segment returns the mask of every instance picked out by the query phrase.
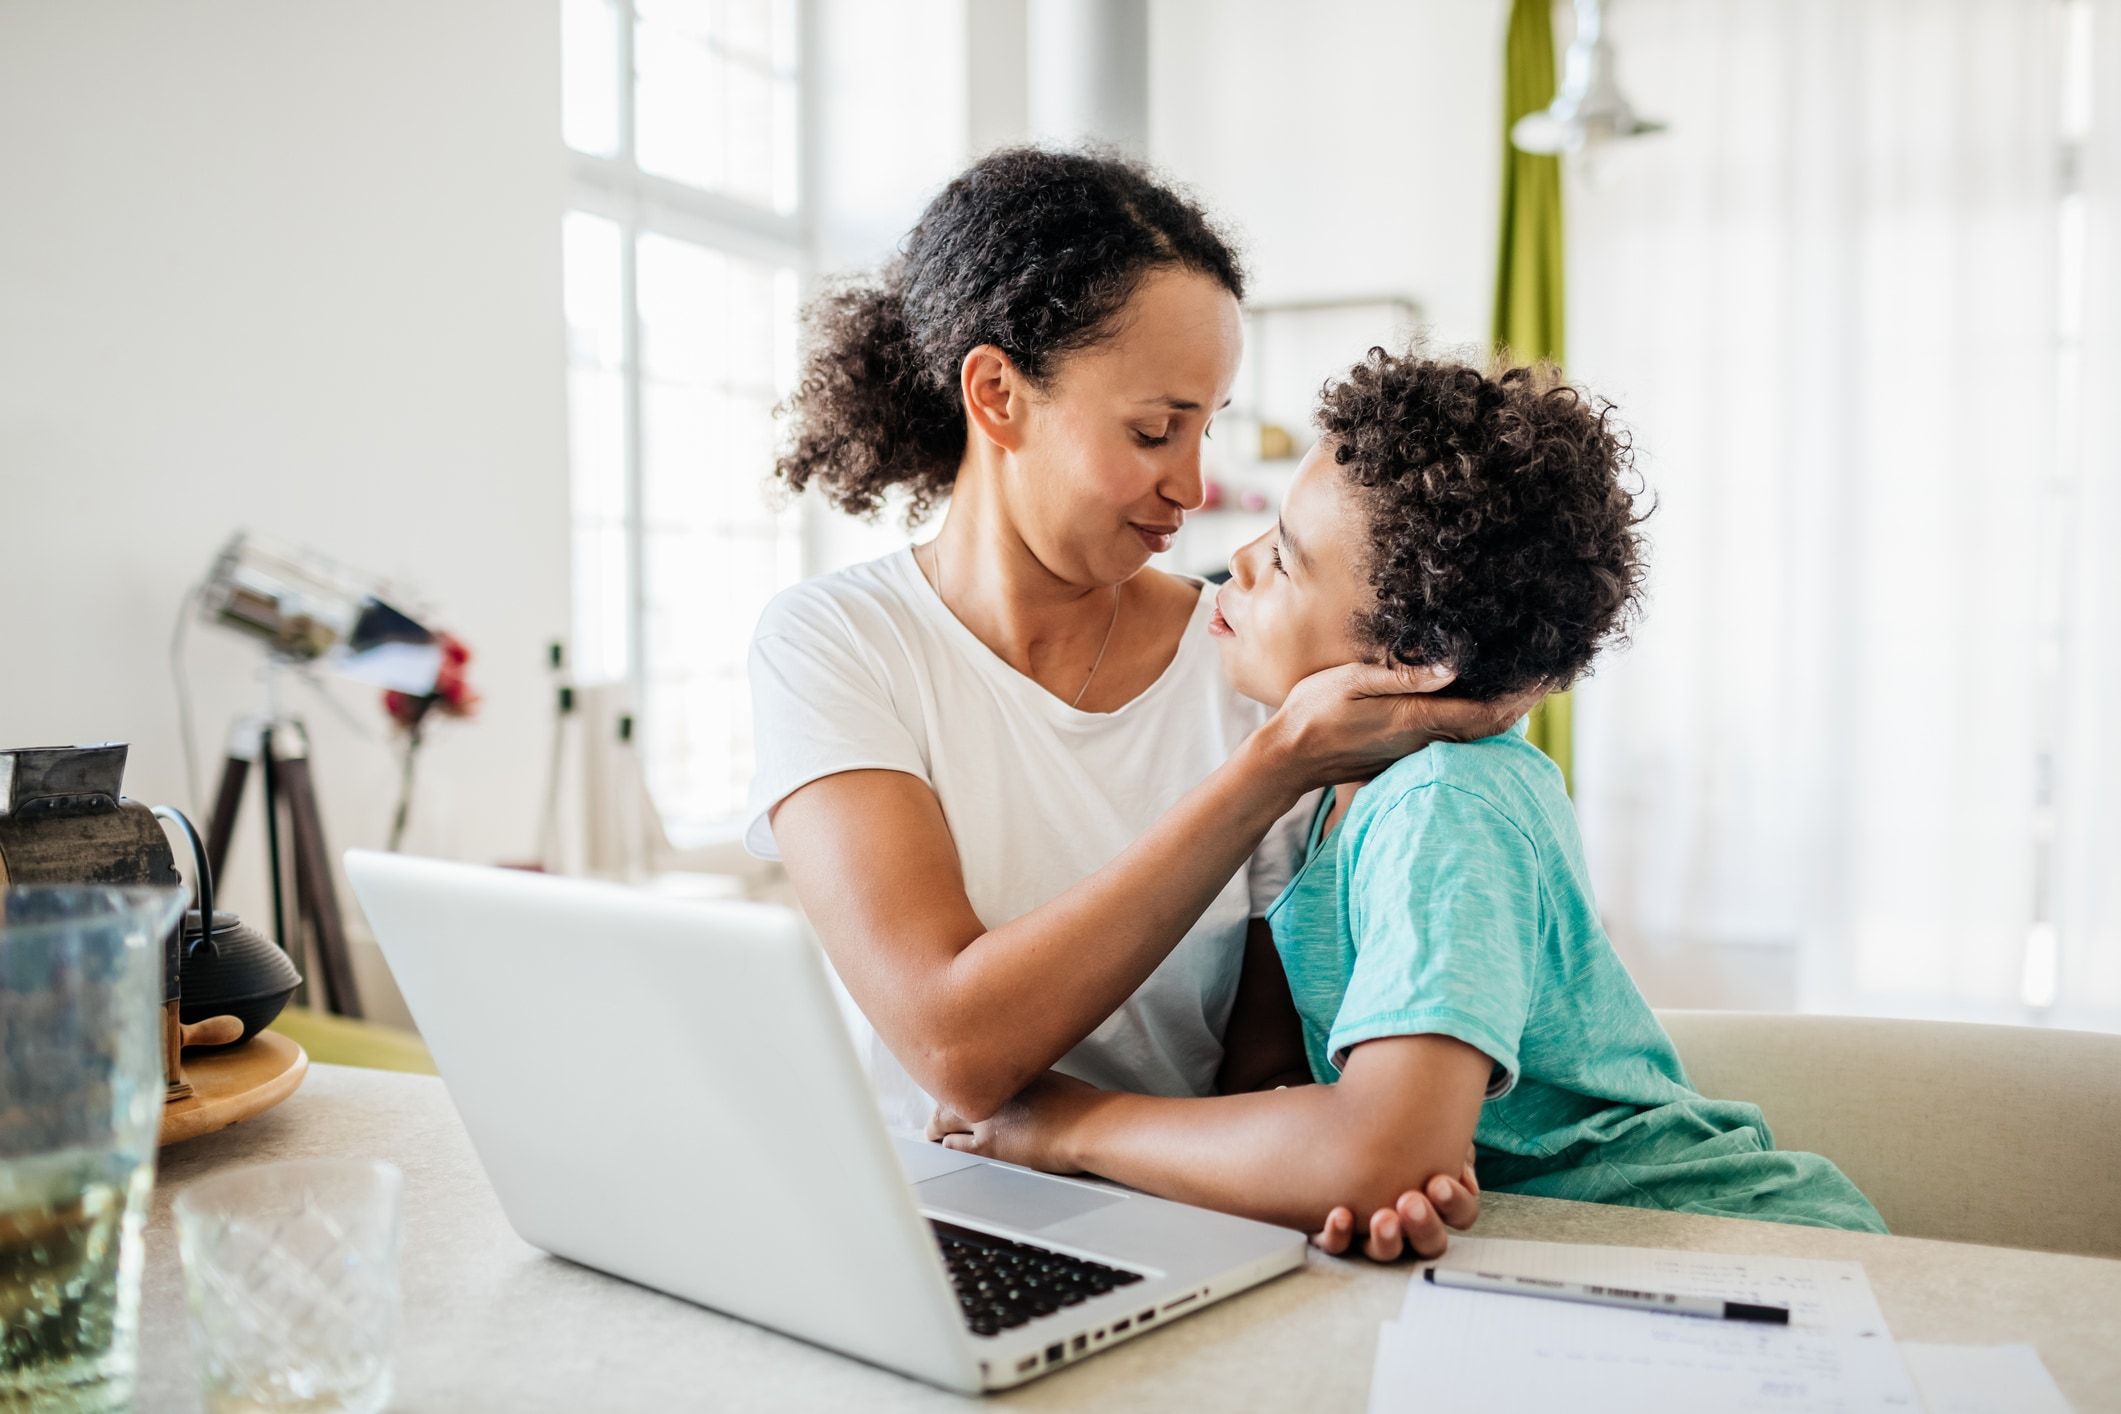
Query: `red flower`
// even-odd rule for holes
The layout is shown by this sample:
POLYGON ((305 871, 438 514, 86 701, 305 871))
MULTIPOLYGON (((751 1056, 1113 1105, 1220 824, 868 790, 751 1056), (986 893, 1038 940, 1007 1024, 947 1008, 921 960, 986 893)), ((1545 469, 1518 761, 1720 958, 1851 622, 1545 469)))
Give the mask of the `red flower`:
POLYGON ((467 646, 450 633, 437 633, 434 640, 442 650, 442 660, 433 689, 427 695, 419 696, 393 691, 384 691, 383 700, 387 712, 397 725, 407 730, 416 730, 430 711, 438 710, 446 716, 467 718, 473 715, 481 699, 469 684, 467 668, 472 655, 467 646))

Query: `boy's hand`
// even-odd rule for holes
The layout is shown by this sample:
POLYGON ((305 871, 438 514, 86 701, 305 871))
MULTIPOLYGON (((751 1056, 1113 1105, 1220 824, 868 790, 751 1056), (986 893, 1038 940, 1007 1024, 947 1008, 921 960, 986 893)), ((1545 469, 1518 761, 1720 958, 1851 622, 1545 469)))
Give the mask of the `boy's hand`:
MULTIPOLYGON (((1409 1250, 1422 1259, 1441 1256, 1448 1247, 1448 1229, 1467 1230, 1477 1221, 1480 1209, 1480 1191, 1474 1167, 1473 1151, 1469 1149, 1465 1165, 1457 1178, 1435 1175, 1421 1188, 1403 1193, 1392 1208, 1380 1210, 1371 1217, 1362 1249, 1371 1260, 1390 1263, 1409 1250)), ((1311 1238, 1313 1245, 1332 1256, 1347 1252, 1353 1240, 1354 1216, 1350 1207, 1333 1208, 1321 1230, 1311 1238)))
POLYGON ((1081 1167, 1068 1156, 1066 1139, 1074 1122, 1102 1092, 1095 1086, 1050 1070, 1029 1085, 988 1120, 973 1123, 944 1108, 937 1108, 927 1127, 926 1138, 953 1149, 1048 1172, 1077 1173, 1081 1167))

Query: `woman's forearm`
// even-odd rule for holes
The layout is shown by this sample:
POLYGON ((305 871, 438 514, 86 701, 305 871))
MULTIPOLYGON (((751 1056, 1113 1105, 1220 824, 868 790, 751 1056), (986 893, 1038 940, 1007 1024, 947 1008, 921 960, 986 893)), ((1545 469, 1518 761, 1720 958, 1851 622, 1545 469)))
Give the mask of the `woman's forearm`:
POLYGON ((1125 852, 1043 906, 983 933, 954 956, 943 979, 950 1005, 983 1041, 963 1048, 956 1098, 973 1100, 979 1111, 990 1112, 1080 1042, 1141 985, 1247 863, 1275 822, 1297 803, 1303 789, 1277 761, 1271 747, 1256 735, 1169 809, 1125 852))
POLYGON ((854 772, 823 779, 788 796, 772 818, 790 878, 842 979, 879 1034, 917 1082, 951 1109, 972 1118, 985 1117, 1084 1039, 1142 984, 1245 865, 1271 827, 1303 793, 1269 731, 1261 731, 1165 812, 1120 856, 1042 906, 1006 923, 986 927, 967 899, 956 843, 933 790, 908 775, 883 771, 854 772))

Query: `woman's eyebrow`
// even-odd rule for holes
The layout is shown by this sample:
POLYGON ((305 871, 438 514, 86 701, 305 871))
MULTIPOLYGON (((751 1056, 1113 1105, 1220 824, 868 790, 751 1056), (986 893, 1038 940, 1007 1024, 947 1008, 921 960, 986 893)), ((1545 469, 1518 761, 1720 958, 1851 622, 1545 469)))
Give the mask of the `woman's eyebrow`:
MULTIPOLYGON (((1199 411, 1203 405, 1196 401, 1164 395, 1141 399, 1142 405, 1157 405, 1181 412, 1199 411)), ((1227 409, 1233 400, 1226 398, 1216 411, 1227 409)))

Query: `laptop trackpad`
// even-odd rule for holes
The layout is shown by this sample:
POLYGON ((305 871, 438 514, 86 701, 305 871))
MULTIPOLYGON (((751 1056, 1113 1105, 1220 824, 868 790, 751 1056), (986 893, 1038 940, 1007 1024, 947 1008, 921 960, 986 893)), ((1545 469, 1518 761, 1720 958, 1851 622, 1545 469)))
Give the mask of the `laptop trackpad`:
POLYGON ((916 1202, 923 1207, 938 1208, 999 1225, 1034 1231, 1122 1201, 1125 1196, 983 1163, 913 1185, 916 1202))

